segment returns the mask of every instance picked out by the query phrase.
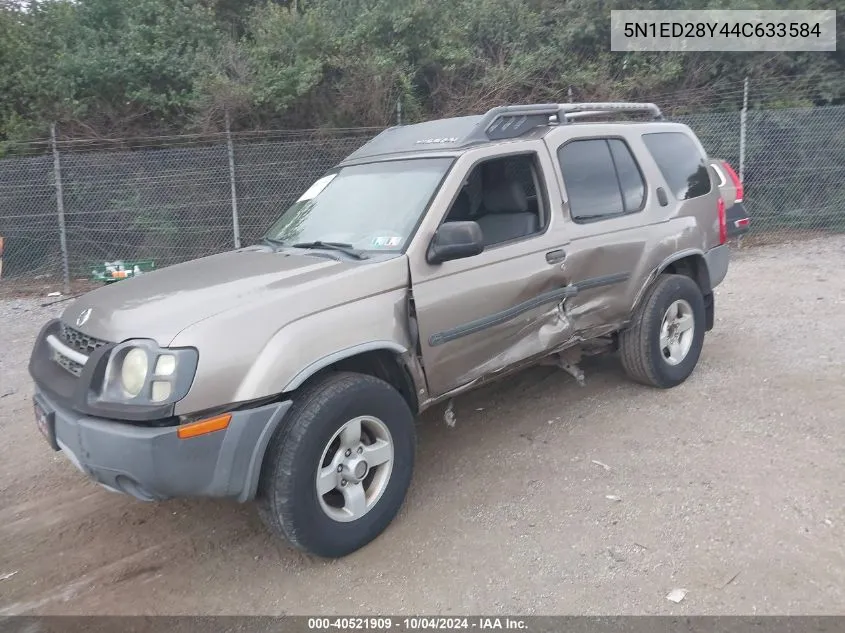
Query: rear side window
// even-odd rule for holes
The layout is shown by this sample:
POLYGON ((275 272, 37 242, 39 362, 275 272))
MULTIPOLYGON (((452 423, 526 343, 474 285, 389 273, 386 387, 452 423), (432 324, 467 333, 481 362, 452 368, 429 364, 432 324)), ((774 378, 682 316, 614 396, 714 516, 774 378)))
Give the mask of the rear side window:
POLYGON ((672 192, 678 200, 687 200, 705 195, 711 191, 711 182, 705 159, 696 145, 686 134, 679 132, 644 133, 643 140, 653 157, 672 192))
POLYGON ((574 220, 589 221, 640 211, 645 197, 645 185, 640 171, 627 145, 620 139, 586 139, 572 141, 561 146, 558 151, 558 158, 564 182, 569 198, 570 212, 574 220))
POLYGON ((630 151, 625 143, 618 139, 608 139, 608 143, 614 162, 625 209, 628 213, 640 210, 643 204, 645 195, 645 188, 642 176, 636 163, 630 151))

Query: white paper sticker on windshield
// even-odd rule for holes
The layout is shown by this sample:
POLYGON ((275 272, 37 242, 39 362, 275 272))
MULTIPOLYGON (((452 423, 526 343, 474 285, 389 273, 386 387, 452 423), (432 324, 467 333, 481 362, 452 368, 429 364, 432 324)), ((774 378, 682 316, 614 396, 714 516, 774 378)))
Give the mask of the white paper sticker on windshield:
POLYGON ((331 181, 338 175, 334 172, 333 174, 329 174, 319 179, 311 185, 308 189, 297 201, 311 200, 321 193, 331 181))
POLYGON ((380 237, 375 237, 372 241, 373 246, 382 248, 387 247, 398 247, 402 242, 402 238, 399 236, 378 236, 380 237))

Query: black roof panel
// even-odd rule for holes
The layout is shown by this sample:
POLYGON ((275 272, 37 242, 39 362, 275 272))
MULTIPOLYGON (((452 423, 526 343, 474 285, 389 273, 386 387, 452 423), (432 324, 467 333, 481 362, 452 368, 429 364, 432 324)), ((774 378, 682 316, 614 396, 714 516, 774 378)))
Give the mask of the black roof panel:
POLYGON ((435 120, 419 123, 388 128, 350 155, 344 161, 353 161, 372 156, 436 149, 446 150, 460 147, 482 119, 484 115, 473 115, 435 120))

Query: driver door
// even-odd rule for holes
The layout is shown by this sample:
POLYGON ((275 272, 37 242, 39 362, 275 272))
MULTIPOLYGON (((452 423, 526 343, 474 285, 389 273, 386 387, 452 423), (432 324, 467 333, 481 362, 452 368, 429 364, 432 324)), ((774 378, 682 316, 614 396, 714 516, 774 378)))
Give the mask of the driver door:
POLYGON ((560 204, 561 198, 547 150, 541 141, 525 141, 510 155, 503 158, 500 147, 481 148, 460 157, 440 191, 432 208, 443 212, 429 213, 408 253, 414 302, 420 335, 420 344, 430 395, 436 397, 529 358, 542 355, 572 338, 572 327, 561 306, 572 290, 562 265, 568 244, 560 204), (477 221, 485 233, 485 250, 477 255, 433 265, 426 261, 427 248, 439 224, 449 220, 453 207, 476 169, 492 175, 483 182, 481 196, 473 195, 468 219, 477 221))

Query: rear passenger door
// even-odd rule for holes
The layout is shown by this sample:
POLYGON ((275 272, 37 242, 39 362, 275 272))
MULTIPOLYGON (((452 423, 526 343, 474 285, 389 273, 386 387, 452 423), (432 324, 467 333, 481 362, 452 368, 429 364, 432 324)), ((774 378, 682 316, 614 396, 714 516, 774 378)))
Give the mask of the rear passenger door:
POLYGON ((577 295, 566 302, 567 311, 577 332, 587 336, 597 336, 613 330, 628 316, 634 285, 642 267, 649 233, 643 226, 657 220, 658 209, 654 188, 650 187, 646 169, 636 157, 642 154, 642 142, 638 135, 626 132, 622 125, 619 133, 611 135, 574 135, 571 128, 562 128, 549 135, 547 142, 556 161, 564 199, 563 212, 567 221, 566 232, 571 241, 567 249, 568 255, 564 264, 578 290, 577 295))

